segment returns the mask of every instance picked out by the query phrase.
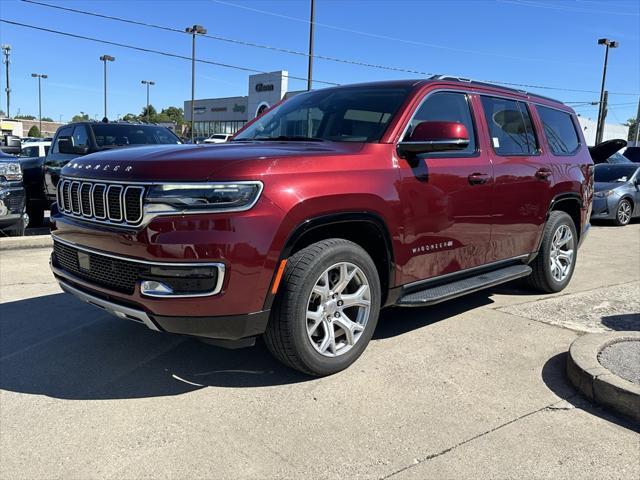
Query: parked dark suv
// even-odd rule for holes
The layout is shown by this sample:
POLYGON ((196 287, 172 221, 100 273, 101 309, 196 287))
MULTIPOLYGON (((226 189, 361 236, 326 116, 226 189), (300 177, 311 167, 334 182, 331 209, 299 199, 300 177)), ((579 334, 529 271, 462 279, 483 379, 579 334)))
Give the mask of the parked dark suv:
POLYGON ((573 110, 559 102, 524 92, 448 77, 425 80, 407 80, 334 87, 293 96, 247 125, 231 142, 217 145, 152 146, 105 152, 76 159, 63 168, 53 226, 52 270, 64 290, 119 317, 140 322, 151 329, 246 345, 262 334, 270 351, 287 365, 313 375, 327 375, 345 368, 357 359, 372 337, 382 306, 423 307, 525 276, 530 286, 541 292, 558 292, 566 287, 574 271, 578 249, 588 230, 593 190, 592 161, 573 110))
POLYGON ((118 148, 130 147, 144 145, 171 144, 181 144, 181 140, 169 129, 158 125, 123 122, 100 122, 89 121, 66 124, 58 129, 45 159, 44 168, 44 186, 47 198, 52 202, 56 200, 56 187, 61 169, 71 160, 91 153, 118 148))

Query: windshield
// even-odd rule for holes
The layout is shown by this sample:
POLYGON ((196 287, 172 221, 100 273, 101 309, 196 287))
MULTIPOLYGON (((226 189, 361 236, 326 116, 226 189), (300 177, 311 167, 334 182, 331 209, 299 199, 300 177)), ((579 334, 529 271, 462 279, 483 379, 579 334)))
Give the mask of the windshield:
POLYGON ((95 136, 96 142, 99 147, 110 147, 132 145, 157 144, 177 144, 181 143, 180 139, 167 128, 159 126, 144 125, 108 124, 93 124, 91 127, 95 136))
POLYGON ((388 87, 337 87, 301 94, 289 99, 263 116, 235 137, 233 141, 262 140, 323 140, 339 142, 378 142, 390 121, 408 95, 410 88, 388 87))
POLYGON ((630 180, 638 168, 638 165, 629 164, 600 164, 595 167, 595 181, 605 183, 622 183, 630 180))

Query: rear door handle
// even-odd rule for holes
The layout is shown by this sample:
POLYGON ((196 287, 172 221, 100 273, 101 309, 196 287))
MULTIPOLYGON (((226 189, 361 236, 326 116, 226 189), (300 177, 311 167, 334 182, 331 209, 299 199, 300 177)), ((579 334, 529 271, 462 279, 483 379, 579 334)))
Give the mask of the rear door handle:
POLYGON ((535 175, 538 179, 544 180, 548 180, 551 175, 552 175, 552 171, 548 168, 545 167, 538 169, 535 175))
POLYGON ((486 183, 489 179, 489 175, 487 174, 477 173, 473 173, 468 176, 468 180, 471 185, 478 185, 486 183))

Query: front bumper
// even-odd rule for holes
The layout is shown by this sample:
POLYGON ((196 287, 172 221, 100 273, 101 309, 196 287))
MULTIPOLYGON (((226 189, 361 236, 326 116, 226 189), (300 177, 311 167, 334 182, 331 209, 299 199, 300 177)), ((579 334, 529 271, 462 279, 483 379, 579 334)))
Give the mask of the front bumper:
POLYGON ((21 186, 16 187, 0 188, 0 229, 11 227, 20 222, 23 218, 25 211, 25 189, 21 186))
POLYGON ((591 219, 600 220, 610 220, 615 219, 618 197, 614 195, 610 195, 609 197, 593 197, 593 206, 592 210, 591 219))
POLYGON ((62 278, 53 266, 52 268, 62 290, 89 304, 99 308, 119 318, 130 320, 143 324, 151 330, 212 339, 235 341, 260 335, 265 331, 270 311, 262 311, 249 314, 215 317, 184 317, 160 316, 149 313, 140 306, 120 304, 117 299, 91 290, 78 281, 74 281, 66 277, 62 278))

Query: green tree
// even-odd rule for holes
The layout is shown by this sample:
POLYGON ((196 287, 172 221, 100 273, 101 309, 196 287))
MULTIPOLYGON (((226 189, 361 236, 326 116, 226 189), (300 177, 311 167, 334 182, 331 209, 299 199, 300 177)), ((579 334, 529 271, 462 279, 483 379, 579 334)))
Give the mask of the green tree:
POLYGON ((122 121, 131 122, 135 122, 139 121, 139 119, 137 115, 131 113, 127 113, 122 117, 122 121))
POLYGON ((80 114, 76 115, 73 116, 71 121, 74 122, 86 121, 90 120, 89 115, 81 111, 80 114))
MULTIPOLYGON (((173 122, 180 126, 185 123, 184 120, 184 113, 183 109, 178 107, 171 106, 166 108, 161 111, 160 115, 165 115, 170 120, 167 120, 173 122)), ((165 120, 160 120, 163 121, 165 120)))
POLYGON ((629 127, 628 137, 627 140, 630 141, 635 141, 637 128, 638 128, 637 119, 634 118, 630 118, 624 125, 629 127))
POLYGON ((153 105, 149 105, 148 108, 148 112, 146 105, 143 109, 140 115, 139 114, 139 119, 143 121, 156 122, 157 122, 157 115, 158 117, 157 111, 153 105))
POLYGON ((29 137, 33 137, 38 138, 42 137, 41 133, 36 125, 33 125, 29 130, 27 136, 29 137))
POLYGON ((42 121, 53 122, 54 120, 50 117, 42 117, 42 121))
POLYGON ((36 118, 35 116, 31 115, 15 115, 14 117, 15 119, 28 120, 35 120, 36 118))

